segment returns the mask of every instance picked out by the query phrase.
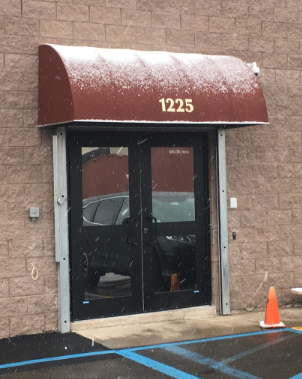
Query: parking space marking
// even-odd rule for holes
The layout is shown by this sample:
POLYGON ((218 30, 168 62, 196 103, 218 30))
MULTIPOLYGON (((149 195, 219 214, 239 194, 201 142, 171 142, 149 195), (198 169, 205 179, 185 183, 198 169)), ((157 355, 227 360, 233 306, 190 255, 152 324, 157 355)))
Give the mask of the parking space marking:
POLYGON ((246 356, 254 353, 269 347, 276 344, 287 340, 296 336, 294 334, 290 334, 292 335, 285 336, 264 344, 262 345, 257 346, 254 348, 247 350, 221 361, 221 363, 227 364, 234 361, 242 358, 246 356))
POLYGON ((301 373, 299 374, 298 374, 293 377, 289 378, 290 379, 302 379, 302 373, 301 373))
POLYGON ((24 361, 16 362, 5 364, 0 365, 0 370, 3 369, 13 368, 23 366, 49 362, 59 361, 71 359, 83 358, 87 357, 104 355, 109 354, 113 354, 117 352, 113 350, 109 350, 107 351, 97 351, 86 353, 82 353, 70 355, 66 355, 53 357, 37 359, 24 361))
POLYGON ((126 358, 141 364, 152 369, 176 379, 202 379, 202 378, 194 376, 185 372, 170 366, 164 364, 154 360, 135 353, 129 350, 125 351, 122 351, 116 352, 120 355, 126 358))
POLYGON ((178 355, 199 364, 208 366, 225 374, 241 379, 261 379, 261 378, 248 373, 238 369, 230 367, 225 364, 221 362, 218 362, 212 359, 207 357, 188 350, 178 346, 172 346, 164 349, 165 350, 178 355))

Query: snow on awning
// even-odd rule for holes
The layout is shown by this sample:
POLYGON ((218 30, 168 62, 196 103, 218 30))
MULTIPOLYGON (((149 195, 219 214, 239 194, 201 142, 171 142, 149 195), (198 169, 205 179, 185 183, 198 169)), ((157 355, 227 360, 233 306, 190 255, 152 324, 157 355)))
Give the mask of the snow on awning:
POLYGON ((268 118, 265 100, 260 84, 250 68, 238 58, 226 56, 210 56, 194 54, 182 54, 163 52, 146 52, 129 50, 49 45, 41 45, 39 51, 39 126, 53 125, 74 122, 82 122, 157 123, 182 123, 216 125, 221 127, 223 123, 230 127, 268 123, 268 118))

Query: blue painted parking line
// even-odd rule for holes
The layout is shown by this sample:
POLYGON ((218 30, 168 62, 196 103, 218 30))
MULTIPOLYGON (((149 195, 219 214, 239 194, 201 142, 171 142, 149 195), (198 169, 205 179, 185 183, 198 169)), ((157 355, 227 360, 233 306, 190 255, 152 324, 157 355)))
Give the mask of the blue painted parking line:
POLYGON ((145 366, 176 379, 202 379, 202 378, 194 376, 183 371, 177 369, 173 367, 166 365, 154 360, 135 353, 128 350, 126 351, 122 351, 116 352, 120 355, 137 363, 139 363, 145 366))
POLYGON ((99 356, 109 354, 113 354, 117 352, 113 350, 109 350, 107 351, 96 351, 87 353, 83 353, 68 355, 59 356, 46 358, 37 359, 24 361, 16 362, 5 364, 0 365, 0 370, 3 369, 13 368, 22 366, 31 365, 50 362, 66 360, 73 359, 89 357, 94 356, 99 356))
POLYGON ((301 373, 299 374, 298 374, 293 377, 289 378, 290 379, 302 379, 302 373, 301 373))
POLYGON ((163 349, 177 355, 199 364, 208 366, 223 373, 237 378, 244 379, 262 379, 258 377, 238 369, 230 367, 225 364, 221 362, 218 362, 212 359, 196 353, 177 346, 173 346, 163 349))
POLYGON ((221 363, 227 364, 231 362, 235 361, 249 355, 262 350, 266 348, 270 347, 281 342, 288 340, 296 336, 294 334, 290 334, 292 335, 285 336, 272 341, 261 345, 257 346, 254 348, 247 350, 221 361, 221 363))

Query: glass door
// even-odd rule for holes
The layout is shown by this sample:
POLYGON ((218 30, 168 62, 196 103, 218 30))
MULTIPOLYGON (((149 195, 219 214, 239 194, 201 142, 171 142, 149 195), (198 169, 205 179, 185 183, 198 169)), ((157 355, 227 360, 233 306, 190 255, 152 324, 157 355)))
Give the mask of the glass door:
POLYGON ((131 133, 69 132, 70 210, 70 230, 72 305, 73 320, 113 316, 209 304, 210 300, 210 283, 208 251, 206 178, 204 142, 202 136, 186 134, 179 136, 168 133, 131 133))

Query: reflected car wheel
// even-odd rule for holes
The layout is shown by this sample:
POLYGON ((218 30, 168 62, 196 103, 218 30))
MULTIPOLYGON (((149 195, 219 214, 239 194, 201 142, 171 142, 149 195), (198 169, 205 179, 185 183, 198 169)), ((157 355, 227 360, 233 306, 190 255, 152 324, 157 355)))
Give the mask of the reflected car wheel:
POLYGON ((101 275, 100 274, 97 270, 91 268, 90 261, 89 263, 89 258, 87 253, 84 253, 83 256, 83 268, 84 280, 84 284, 85 288, 94 288, 97 286, 101 275))

